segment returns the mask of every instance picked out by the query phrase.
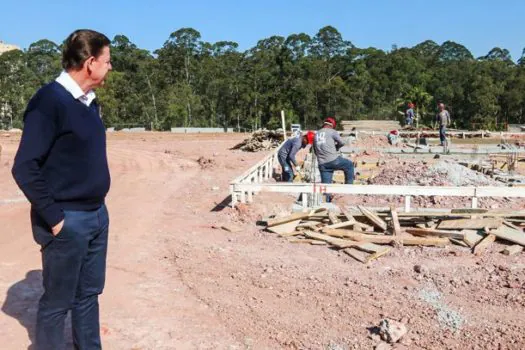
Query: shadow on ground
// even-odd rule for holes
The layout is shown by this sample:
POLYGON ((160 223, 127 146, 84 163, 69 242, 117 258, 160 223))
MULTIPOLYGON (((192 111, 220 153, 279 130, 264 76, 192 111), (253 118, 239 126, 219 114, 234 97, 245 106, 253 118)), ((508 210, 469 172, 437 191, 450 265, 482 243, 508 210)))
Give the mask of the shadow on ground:
MULTIPOLYGON (((2 306, 2 311, 6 314, 18 320, 18 322, 28 331, 28 336, 32 343, 34 342, 35 327, 36 321, 36 315, 38 307, 38 302, 43 292, 42 281, 42 270, 31 270, 26 274, 24 279, 14 284, 8 289, 6 298, 4 303, 2 306)), ((29 350, 34 349, 32 345, 27 349, 29 350)))

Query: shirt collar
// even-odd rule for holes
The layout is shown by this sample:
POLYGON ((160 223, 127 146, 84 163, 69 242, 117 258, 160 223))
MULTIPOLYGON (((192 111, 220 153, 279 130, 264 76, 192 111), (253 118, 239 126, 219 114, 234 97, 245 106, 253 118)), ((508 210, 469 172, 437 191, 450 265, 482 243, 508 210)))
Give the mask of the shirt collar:
POLYGON ((73 97, 81 102, 87 106, 89 106, 96 97, 96 96, 93 90, 88 91, 86 94, 84 93, 76 81, 65 71, 64 71, 56 78, 56 82, 62 85, 73 97))

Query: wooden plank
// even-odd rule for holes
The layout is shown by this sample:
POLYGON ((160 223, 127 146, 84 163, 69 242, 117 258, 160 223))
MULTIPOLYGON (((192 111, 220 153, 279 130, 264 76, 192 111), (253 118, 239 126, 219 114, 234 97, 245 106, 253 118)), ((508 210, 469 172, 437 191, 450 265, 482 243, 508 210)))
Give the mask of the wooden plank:
MULTIPOLYGON (((423 210, 421 211, 415 211, 407 213, 405 212, 398 212, 398 216, 401 218, 406 217, 449 217, 447 218, 456 217, 470 217, 471 214, 457 214, 459 213, 452 214, 451 210, 445 211, 427 211, 423 210)), ((485 213, 478 215, 485 217, 525 217, 525 210, 512 210, 496 209, 494 210, 489 210, 485 213)), ((379 216, 386 216, 390 214, 386 213, 378 213, 379 216)))
POLYGON ((449 238, 450 242, 454 243, 454 244, 462 246, 468 248, 470 248, 470 246, 466 243, 464 241, 451 238, 449 238))
POLYGON ((311 239, 304 239, 292 238, 287 240, 289 241, 287 242, 294 243, 302 243, 316 245, 327 245, 327 243, 322 241, 311 239))
POLYGON ((464 238, 464 234, 458 231, 445 231, 432 229, 420 228, 409 228, 405 231, 413 235, 422 236, 447 237, 448 238, 460 239, 463 240, 464 238))
POLYGON ((510 222, 506 220, 502 223, 505 225, 516 230, 521 231, 523 230, 520 227, 516 226, 510 222))
POLYGON ((387 231, 387 224, 381 218, 371 211, 364 207, 358 205, 359 210, 371 221, 374 225, 375 226, 383 231, 387 231))
POLYGON ((401 235, 401 227, 399 221, 399 220, 396 209, 394 205, 391 205, 390 207, 390 211, 392 220, 393 228, 393 234, 396 235, 401 235))
POLYGON ((481 231, 477 230, 463 230, 460 232, 464 234, 464 241, 468 246, 472 248, 481 240, 486 236, 481 231))
POLYGON ((524 219, 510 218, 506 218, 505 220, 512 223, 525 223, 525 220, 524 219))
POLYGON ((351 241, 339 238, 335 238, 328 235, 323 234, 314 232, 312 231, 305 231, 304 234, 307 238, 315 239, 326 242, 335 246, 339 248, 346 248, 355 246, 361 243, 358 242, 352 241, 351 241))
POLYGON ((285 217, 277 218, 267 221, 267 228, 284 224, 294 221, 303 219, 308 218, 310 214, 308 213, 304 213, 300 212, 302 213, 295 213, 291 215, 285 217))
POLYGON ((425 222, 426 227, 430 229, 435 229, 437 227, 437 223, 433 220, 432 220, 425 222))
POLYGON ((343 250, 345 253, 358 261, 365 264, 368 263, 367 257, 368 259, 369 254, 366 253, 358 250, 354 248, 347 248, 343 250))
POLYGON ((445 220, 441 221, 437 228, 441 230, 444 229, 482 229, 486 227, 492 229, 500 227, 502 223, 502 220, 493 218, 485 218, 481 219, 467 219, 445 220))
POLYGON ((328 235, 308 231, 303 234, 308 238, 324 241, 338 248, 344 249, 345 248, 354 247, 361 250, 374 253, 381 251, 380 247, 372 243, 364 242, 360 242, 338 238, 335 238, 328 235))
POLYGON ((337 229, 352 226, 357 223, 355 220, 353 221, 349 221, 341 222, 334 224, 326 226, 323 229, 322 227, 323 232, 325 229, 337 229))
POLYGON ((374 243, 367 242, 363 242, 353 246, 356 248, 363 251, 371 253, 380 253, 385 251, 386 249, 387 251, 391 248, 388 248, 378 245, 374 243))
POLYGON ((525 246, 525 233, 521 230, 517 230, 506 225, 503 225, 496 230, 491 231, 491 234, 495 235, 497 238, 505 240, 523 246, 525 246))
POLYGON ((514 255, 521 253, 523 250, 524 249, 523 246, 517 245, 513 245, 505 248, 502 252, 505 255, 511 256, 514 255))
POLYGON ((361 233, 363 232, 348 230, 328 230, 325 234, 346 238, 360 242, 366 242, 378 244, 386 244, 390 245, 395 244, 401 244, 409 246, 419 245, 422 246, 432 246, 443 247, 449 244, 450 242, 448 238, 423 238, 406 235, 399 236, 383 235, 372 235, 361 233))
POLYGON ((496 240, 496 236, 493 233, 489 234, 474 247, 473 252, 474 254, 479 256, 480 255, 496 240))
POLYGON ((298 225, 297 225, 296 229, 300 229, 303 228, 307 229, 316 230, 320 224, 319 222, 315 221, 309 221, 305 222, 302 222, 298 225))
POLYGON ((341 210, 342 214, 345 216, 347 221, 356 221, 354 217, 352 215, 351 216, 349 212, 345 210, 341 210))
POLYGON ((289 233, 294 231, 301 220, 300 219, 293 221, 284 223, 279 225, 271 226, 273 227, 268 227, 267 230, 279 234, 284 234, 289 233))
POLYGON ((483 214, 488 212, 488 209, 469 208, 463 208, 461 209, 451 209, 451 214, 483 214))
POLYGON ((373 232, 374 231, 374 227, 363 223, 357 222, 353 224, 354 228, 355 229, 359 229, 363 231, 369 232, 373 232))
POLYGON ((342 221, 338 219, 335 213, 331 212, 328 213, 328 217, 330 220, 331 224, 336 224, 341 222, 342 221))
POLYGON ((342 238, 348 238, 354 241, 374 243, 381 244, 391 244, 397 239, 393 236, 389 235, 375 235, 365 234, 360 231, 347 230, 335 229, 328 229, 323 231, 324 233, 331 236, 342 238))

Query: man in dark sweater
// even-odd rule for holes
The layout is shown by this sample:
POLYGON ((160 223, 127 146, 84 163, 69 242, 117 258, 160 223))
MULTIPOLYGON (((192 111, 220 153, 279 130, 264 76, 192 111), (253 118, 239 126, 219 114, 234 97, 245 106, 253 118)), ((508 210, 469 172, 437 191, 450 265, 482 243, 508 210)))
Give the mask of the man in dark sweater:
POLYGON ((33 237, 41 247, 42 256, 44 293, 40 299, 37 316, 35 344, 36 349, 62 349, 64 345, 64 326, 68 311, 72 312, 73 340, 77 349, 101 349, 98 298, 104 288, 109 219, 104 200, 110 186, 110 177, 107 160, 105 130, 93 90, 102 85, 111 68, 109 39, 102 34, 89 30, 76 30, 66 40, 63 50, 62 64, 65 71, 54 81, 41 88, 30 101, 24 114, 24 129, 12 171, 15 180, 30 202, 33 237))

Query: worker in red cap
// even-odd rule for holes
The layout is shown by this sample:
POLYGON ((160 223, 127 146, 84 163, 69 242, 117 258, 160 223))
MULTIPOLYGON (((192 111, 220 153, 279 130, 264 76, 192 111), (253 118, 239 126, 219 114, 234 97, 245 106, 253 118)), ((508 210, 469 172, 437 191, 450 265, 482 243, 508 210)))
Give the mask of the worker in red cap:
MULTIPOLYGON (((339 154, 339 149, 345 145, 345 144, 336 129, 336 121, 332 116, 325 119, 323 126, 316 134, 313 145, 314 150, 318 161, 321 178, 321 182, 328 184, 332 183, 333 173, 336 170, 341 170, 344 172, 346 184, 352 184, 354 179, 354 167, 352 162, 339 154)), ((327 195, 326 200, 331 202, 331 196, 327 195)))
POLYGON ((288 139, 283 145, 280 149, 278 153, 278 159, 280 164, 282 168, 282 182, 293 182, 294 175, 299 171, 300 171, 300 167, 296 159, 296 154, 300 149, 312 144, 314 140, 315 133, 309 130, 307 133, 288 139))
POLYGON ((405 113, 406 119, 406 125, 408 126, 412 126, 415 118, 414 106, 415 105, 411 102, 408 103, 408 108, 405 113))

